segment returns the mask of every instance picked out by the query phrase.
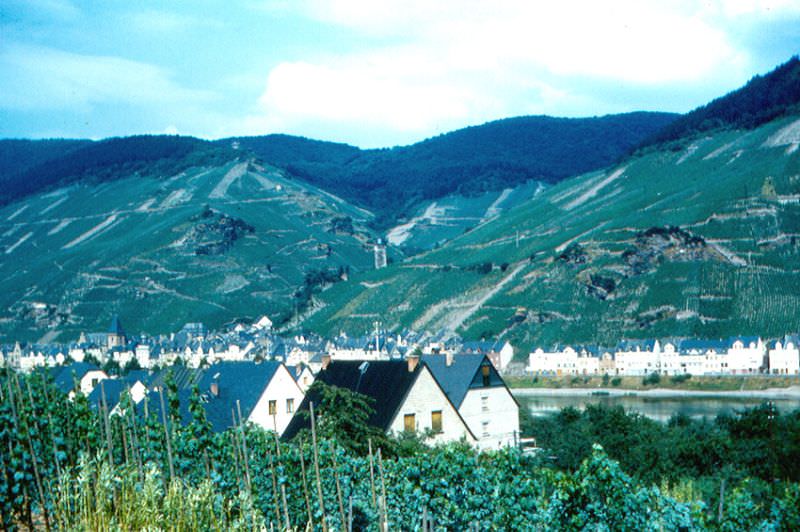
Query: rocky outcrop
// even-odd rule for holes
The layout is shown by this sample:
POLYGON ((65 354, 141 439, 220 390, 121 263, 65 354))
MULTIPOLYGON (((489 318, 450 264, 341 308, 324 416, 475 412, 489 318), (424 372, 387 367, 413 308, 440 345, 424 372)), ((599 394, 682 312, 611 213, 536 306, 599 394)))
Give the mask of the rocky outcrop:
POLYGON ((192 221, 196 222, 190 229, 184 242, 192 249, 195 255, 221 255, 227 253, 236 241, 247 233, 254 233, 256 228, 241 219, 229 216, 206 206, 198 216, 193 217, 192 221))
POLYGON ((707 260, 714 255, 703 238, 679 227, 671 226, 653 227, 637 233, 633 246, 625 250, 622 254, 626 276, 642 275, 654 269, 665 259, 682 261, 707 260))

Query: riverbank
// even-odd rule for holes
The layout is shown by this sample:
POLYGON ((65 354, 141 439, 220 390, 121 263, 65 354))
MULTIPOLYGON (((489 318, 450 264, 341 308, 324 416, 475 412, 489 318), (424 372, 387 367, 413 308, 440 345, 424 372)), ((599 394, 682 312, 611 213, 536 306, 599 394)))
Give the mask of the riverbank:
POLYGON ((800 378, 796 376, 772 376, 768 375, 734 376, 704 376, 678 377, 662 376, 655 382, 648 378, 649 384, 645 384, 645 377, 621 376, 616 377, 604 376, 510 376, 504 377, 506 384, 516 393, 518 389, 531 390, 581 390, 577 393, 605 392, 624 393, 633 391, 640 392, 661 390, 666 391, 721 393, 719 392, 763 392, 778 393, 796 388, 800 391, 800 378))
POLYGON ((516 396, 549 396, 572 397, 582 396, 589 397, 601 397, 605 396, 618 397, 628 397, 632 396, 652 398, 735 398, 780 399, 800 399, 800 386, 795 385, 785 388, 769 388, 761 390, 725 390, 719 391, 670 389, 666 388, 655 388, 636 390, 613 388, 512 388, 512 394, 516 396))

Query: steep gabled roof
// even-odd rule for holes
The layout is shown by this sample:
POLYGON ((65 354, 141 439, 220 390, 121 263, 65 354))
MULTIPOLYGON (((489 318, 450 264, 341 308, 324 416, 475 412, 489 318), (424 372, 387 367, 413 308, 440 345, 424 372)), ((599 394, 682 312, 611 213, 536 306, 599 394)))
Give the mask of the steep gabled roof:
POLYGON ((486 388, 483 384, 483 377, 480 368, 485 364, 489 369, 489 387, 505 386, 504 382, 485 354, 461 354, 452 356, 452 362, 448 367, 446 355, 424 355, 421 360, 428 366, 437 381, 453 405, 459 409, 470 388, 486 388))
POLYGON ((74 362, 61 367, 54 375, 54 383, 63 393, 68 393, 73 390, 76 378, 79 382, 89 371, 96 371, 101 369, 93 364, 81 362, 74 362))
POLYGON ((121 336, 125 336, 125 333, 120 321, 118 314, 113 314, 111 324, 109 330, 109 334, 113 334, 121 336))
POLYGON ((243 420, 247 420, 275 374, 280 369, 281 363, 272 361, 258 363, 252 362, 222 362, 212 365, 205 371, 198 384, 201 392, 206 400, 205 405, 207 418, 215 432, 223 431, 233 425, 231 411, 236 412, 238 418, 237 400, 243 420), (210 393, 211 385, 215 381, 218 386, 218 395, 210 393))
MULTIPOLYGON (((317 374, 316 380, 326 384, 346 389, 368 396, 374 400, 371 405, 374 410, 367 422, 384 431, 388 430, 392 421, 423 369, 423 364, 418 364, 414 371, 409 371, 407 361, 343 361, 335 360, 317 374)), ((295 414, 283 435, 284 439, 290 439, 304 428, 310 428, 310 420, 305 416, 295 414)), ((298 410, 309 411, 309 402, 319 403, 320 397, 311 390, 307 394, 298 410)))
POLYGON ((174 364, 173 365, 162 369, 158 372, 150 376, 148 387, 155 388, 161 387, 166 385, 167 377, 171 371, 176 384, 179 389, 190 389, 201 377, 203 370, 191 368, 182 365, 174 364))
POLYGON ((445 393, 453 404, 459 409, 465 397, 475 376, 479 371, 481 363, 484 359, 488 360, 484 354, 461 354, 453 356, 451 366, 447 365, 447 355, 424 355, 423 360, 428 366, 445 393))
POLYGON ((130 387, 132 383, 126 382, 120 379, 104 379, 92 390, 87 399, 90 406, 94 409, 100 410, 102 406, 103 395, 104 395, 108 411, 111 412, 120 401, 122 393, 130 387))
POLYGON ((681 352, 696 351, 701 352, 705 352, 712 350, 719 354, 724 354, 728 348, 728 344, 722 340, 685 339, 680 341, 678 348, 681 352))

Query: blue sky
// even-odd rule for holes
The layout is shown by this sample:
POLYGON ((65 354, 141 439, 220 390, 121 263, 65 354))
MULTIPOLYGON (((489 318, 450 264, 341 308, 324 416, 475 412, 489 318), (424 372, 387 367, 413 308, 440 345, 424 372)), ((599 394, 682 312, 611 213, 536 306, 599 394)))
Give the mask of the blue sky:
POLYGON ((768 71, 800 51, 800 2, 783 0, 666 1, 658 0, 577 1, 332 0, 152 1, 2 0, 0 7, 0 137, 68 137, 95 138, 142 133, 177 133, 209 138, 282 132, 370 147, 406 144, 461 127, 504 117, 531 114, 588 116, 637 110, 687 111, 743 84, 754 75, 768 71))

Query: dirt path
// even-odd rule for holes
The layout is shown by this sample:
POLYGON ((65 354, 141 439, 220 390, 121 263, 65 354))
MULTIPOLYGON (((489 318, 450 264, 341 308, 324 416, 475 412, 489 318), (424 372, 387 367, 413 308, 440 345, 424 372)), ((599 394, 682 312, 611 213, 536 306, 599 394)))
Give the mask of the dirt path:
POLYGON ((465 321, 479 310, 483 304, 494 296, 516 277, 526 264, 525 262, 521 262, 514 267, 502 280, 492 287, 485 291, 467 307, 462 310, 452 313, 448 317, 444 327, 447 332, 454 334, 458 327, 460 327, 465 321))

